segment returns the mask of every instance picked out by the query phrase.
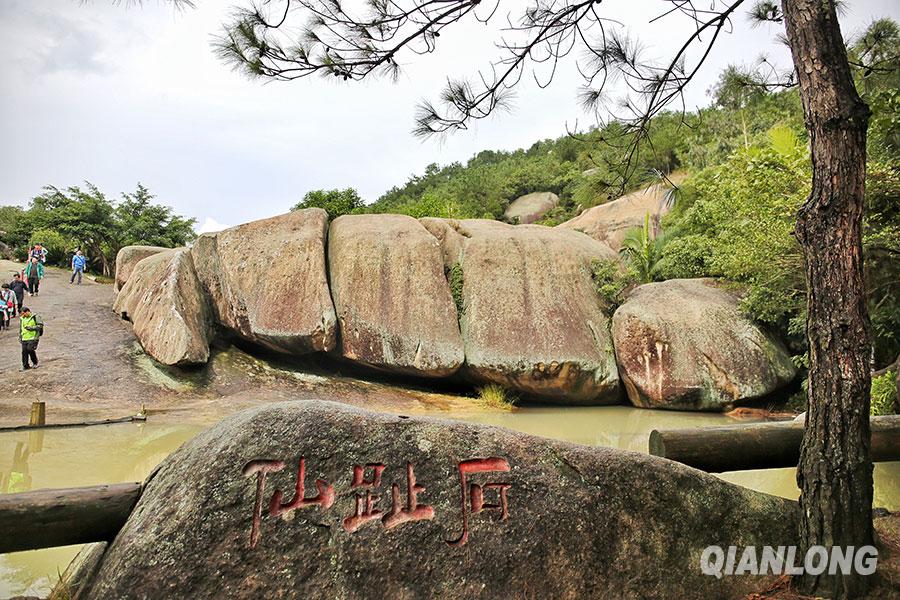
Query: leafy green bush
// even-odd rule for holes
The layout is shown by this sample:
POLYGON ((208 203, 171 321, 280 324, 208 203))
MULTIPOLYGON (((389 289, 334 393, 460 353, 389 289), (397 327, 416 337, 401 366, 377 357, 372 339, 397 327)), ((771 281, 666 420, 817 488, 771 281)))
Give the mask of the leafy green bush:
POLYGON ((877 416, 894 414, 897 400, 896 375, 894 371, 889 370, 880 376, 872 378, 871 389, 871 402, 870 415, 877 416))
POLYGON ((687 200, 663 221, 674 236, 662 251, 661 272, 662 277, 708 276, 721 277, 746 285, 748 291, 742 306, 749 315, 761 321, 778 325, 786 332, 789 320, 801 311, 805 303, 802 254, 799 245, 792 234, 798 209, 808 193, 810 177, 809 155, 797 135, 782 126, 770 131, 767 144, 739 149, 723 164, 703 170, 682 187, 687 200))
POLYGON ((616 260, 596 260, 592 262, 592 276, 601 306, 605 313, 610 315, 620 306, 624 299, 624 293, 634 282, 631 276, 623 270, 616 260))

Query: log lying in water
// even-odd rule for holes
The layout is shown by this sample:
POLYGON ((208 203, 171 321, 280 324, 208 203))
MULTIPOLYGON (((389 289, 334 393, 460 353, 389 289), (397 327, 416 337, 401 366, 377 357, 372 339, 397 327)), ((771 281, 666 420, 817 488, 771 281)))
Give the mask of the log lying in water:
POLYGON ((119 484, 65 489, 47 489, 0 496, 0 554, 19 551, 101 541, 111 541, 125 523, 140 496, 142 488, 140 483, 119 484))
POLYGON ((0 432, 19 431, 41 429, 64 428, 70 428, 113 424, 137 422, 143 422, 147 420, 146 415, 138 414, 138 415, 100 420, 69 423, 57 423, 33 425, 35 424, 16 426, 12 426, 0 427, 0 432))
MULTIPOLYGON (((666 458, 709 472, 713 472, 792 467, 798 464, 804 426, 802 422, 789 421, 673 430, 653 430, 650 435, 649 454, 666 458)), ((871 418, 872 439, 871 446, 872 460, 876 462, 900 460, 900 415, 891 415, 871 418)))

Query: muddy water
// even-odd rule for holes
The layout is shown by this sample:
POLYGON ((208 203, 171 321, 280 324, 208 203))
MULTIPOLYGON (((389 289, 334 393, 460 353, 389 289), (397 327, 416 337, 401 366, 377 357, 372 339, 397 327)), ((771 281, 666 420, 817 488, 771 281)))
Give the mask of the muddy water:
MULTIPOLYGON (((145 423, 34 432, 0 433, 0 493, 46 488, 79 486, 140 480, 172 451, 212 423, 208 420, 191 423, 165 424, 151 418, 145 423)), ((720 415, 641 410, 627 407, 597 407, 593 408, 525 408, 510 412, 472 410, 456 416, 464 420, 503 426, 533 434, 590 445, 607 446, 646 453, 648 436, 651 429, 721 425, 735 422, 720 415)), ((0 555, 0 598, 18 595, 46 595, 58 576, 78 550, 77 546, 0 555)), ((793 468, 723 474, 726 480, 758 490, 791 498, 797 497, 793 468)), ((875 467, 876 489, 874 505, 900 511, 900 463, 882 463, 875 467)), ((449 417, 447 411, 433 411, 434 416, 449 417)))

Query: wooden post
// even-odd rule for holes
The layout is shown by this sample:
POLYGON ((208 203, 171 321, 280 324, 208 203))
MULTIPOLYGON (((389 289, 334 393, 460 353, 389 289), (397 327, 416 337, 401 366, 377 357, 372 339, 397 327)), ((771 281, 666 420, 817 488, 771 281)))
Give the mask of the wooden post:
MULTIPOLYGON (((648 446, 650 454, 670 459, 709 472, 717 472, 788 467, 797 467, 800 455, 800 445, 805 427, 802 422, 779 422, 674 430, 652 430, 648 446)), ((873 461, 900 461, 900 415, 871 417, 871 455, 873 461)))
POLYGON ((36 426, 45 426, 45 421, 46 411, 45 402, 40 401, 38 402, 32 402, 29 426, 35 427, 36 426))
POLYGON ((77 488, 33 491, 21 493, 0 495, 0 554, 35 549, 112 540, 126 522, 142 491, 140 482, 77 488))

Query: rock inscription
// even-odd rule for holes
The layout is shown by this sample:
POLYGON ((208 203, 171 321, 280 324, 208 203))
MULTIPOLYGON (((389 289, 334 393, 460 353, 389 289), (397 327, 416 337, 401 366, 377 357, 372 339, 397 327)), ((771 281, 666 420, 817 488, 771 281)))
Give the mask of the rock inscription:
MULTIPOLYGON (((376 506, 381 498, 382 475, 387 466, 382 463, 353 464, 349 488, 354 491, 352 512, 342 519, 342 528, 350 535, 369 522, 380 522, 386 531, 409 522, 435 519, 434 507, 419 501, 419 494, 426 493, 426 488, 417 482, 413 462, 406 461, 405 501, 401 496, 401 485, 393 481, 390 486, 390 509, 386 512, 376 506)), ((498 457, 465 459, 457 464, 460 488, 461 533, 456 539, 444 541, 450 546, 457 547, 465 545, 469 538, 469 517, 485 511, 499 511, 499 521, 506 521, 509 517, 508 492, 513 484, 503 481, 489 481, 478 484, 467 480, 474 475, 509 472, 511 467, 506 459, 498 457), (496 502, 488 502, 484 498, 487 490, 496 494, 496 502)), ((281 489, 273 490, 266 512, 273 519, 302 508, 315 507, 324 512, 334 505, 336 496, 334 486, 323 479, 315 479, 315 496, 306 497, 306 456, 301 456, 298 461, 296 480, 292 500, 283 503, 285 495, 281 489)), ((248 546, 255 549, 260 539, 268 474, 284 471, 288 463, 283 460, 269 459, 255 459, 246 463, 242 471, 244 477, 255 477, 256 491, 248 546)))

